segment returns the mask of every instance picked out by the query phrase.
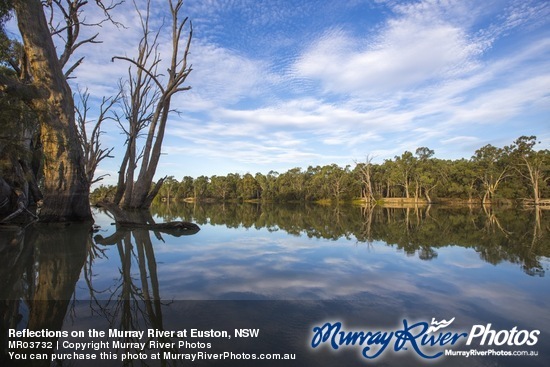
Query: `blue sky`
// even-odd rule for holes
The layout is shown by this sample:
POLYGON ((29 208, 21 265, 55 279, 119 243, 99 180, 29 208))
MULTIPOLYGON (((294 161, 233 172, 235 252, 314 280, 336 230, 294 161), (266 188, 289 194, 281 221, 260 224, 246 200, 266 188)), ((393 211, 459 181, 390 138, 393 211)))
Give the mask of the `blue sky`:
MULTIPOLYGON (((336 163, 342 166, 364 160, 368 154, 378 163, 424 145, 435 151, 435 157, 447 159, 470 158, 475 150, 487 144, 505 146, 521 135, 536 135, 541 142, 539 148, 550 149, 550 5, 549 1, 511 0, 478 1, 462 0, 423 1, 359 0, 342 1, 282 0, 187 0, 183 7, 195 26, 190 58, 194 69, 187 80, 192 90, 176 96, 173 104, 179 112, 170 118, 157 176, 174 175, 179 181, 183 176, 220 175, 230 173, 283 172, 291 168, 336 163)), ((87 88, 96 98, 116 92, 116 80, 123 76, 128 65, 121 62, 110 63, 112 55, 134 55, 140 32, 132 3, 128 0, 114 14, 115 19, 126 25, 124 30, 105 24, 99 32, 103 45, 92 45, 80 51, 86 58, 70 82, 87 88)), ((123 152, 123 137, 115 125, 106 123, 103 145, 116 147, 115 158, 103 162, 98 173, 112 173, 103 183, 113 183, 123 152)), ((165 0, 154 0, 155 19, 160 22, 164 9, 168 10, 165 0)))

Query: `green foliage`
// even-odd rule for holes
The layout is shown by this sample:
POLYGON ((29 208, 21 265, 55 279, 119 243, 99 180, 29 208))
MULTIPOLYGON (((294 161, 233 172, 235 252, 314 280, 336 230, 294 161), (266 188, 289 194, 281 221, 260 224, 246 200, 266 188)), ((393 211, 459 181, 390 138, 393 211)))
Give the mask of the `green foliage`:
POLYGON ((4 29, 4 25, 11 17, 11 10, 12 8, 11 1, 7 0, 0 0, 0 73, 6 75, 15 75, 14 70, 11 64, 17 61, 22 52, 21 44, 18 42, 10 39, 6 34, 4 29))
POLYGON ((107 201, 112 201, 114 197, 116 191, 116 187, 111 185, 107 185, 107 186, 103 184, 93 190, 90 194, 90 202, 93 204, 104 200, 107 201))
MULTIPOLYGON (((405 198, 433 202, 443 199, 452 199, 473 202, 493 200, 535 198, 534 190, 538 190, 539 198, 550 198, 550 152, 546 150, 536 150, 536 137, 520 137, 510 146, 502 148, 487 145, 477 150, 471 159, 443 160, 434 157, 435 152, 427 147, 420 147, 413 153, 407 151, 391 160, 386 160, 381 164, 370 163, 370 180, 374 198, 405 198)), ((166 180, 160 194, 165 199, 172 201, 181 201, 187 198, 198 200, 235 201, 260 200, 266 202, 310 202, 314 201, 335 202, 350 202, 365 195, 367 183, 364 174, 365 163, 357 163, 352 170, 350 166, 342 167, 335 164, 320 166, 309 166, 305 171, 297 167, 280 174, 271 170, 268 174, 229 174, 225 176, 199 177, 194 179, 186 175, 180 183, 172 177, 166 180)))
POLYGON ((13 7, 11 0, 0 0, 0 28, 4 26, 2 25, 9 19, 11 15, 10 13, 13 7))

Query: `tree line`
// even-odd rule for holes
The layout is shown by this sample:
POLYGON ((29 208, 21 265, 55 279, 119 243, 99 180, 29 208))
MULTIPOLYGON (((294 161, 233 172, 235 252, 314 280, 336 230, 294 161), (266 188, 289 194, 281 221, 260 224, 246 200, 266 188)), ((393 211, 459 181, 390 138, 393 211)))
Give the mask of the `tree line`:
MULTIPOLYGON (((419 147, 414 153, 406 151, 392 159, 386 159, 381 164, 373 163, 369 155, 364 161, 343 167, 333 164, 322 166, 310 166, 306 169, 294 168, 282 173, 271 171, 267 174, 257 173, 253 175, 249 173, 191 177, 185 175, 180 181, 172 176, 165 179, 159 191, 158 200, 179 201, 186 199, 228 201, 233 200, 242 201, 257 200, 278 202, 299 201, 329 201, 341 202, 359 199, 372 202, 390 198, 408 199, 408 202, 435 202, 441 199, 455 199, 486 204, 504 199, 515 200, 524 200, 537 205, 550 197, 550 150, 535 150, 538 143, 535 136, 521 136, 511 144, 501 148, 490 145, 480 147, 470 159, 447 160, 436 158, 434 151, 426 147, 419 147)), ((93 191, 91 200, 112 199, 117 187, 102 185, 93 191)))

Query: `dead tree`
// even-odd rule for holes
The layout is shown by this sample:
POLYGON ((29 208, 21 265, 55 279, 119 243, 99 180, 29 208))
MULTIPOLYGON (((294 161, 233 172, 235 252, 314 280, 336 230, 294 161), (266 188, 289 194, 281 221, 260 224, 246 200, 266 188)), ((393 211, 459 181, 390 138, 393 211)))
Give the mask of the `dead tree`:
POLYGON ((83 8, 88 4, 89 0, 50 0, 43 2, 51 35, 51 36, 60 38, 63 45, 62 52, 59 56, 59 60, 61 67, 65 70, 64 74, 66 78, 84 61, 83 56, 74 62, 68 67, 66 67, 75 51, 83 45, 93 43, 102 43, 97 39, 99 33, 84 39, 80 39, 81 31, 84 27, 98 27, 103 23, 109 21, 118 26, 122 25, 116 22, 111 16, 111 11, 117 6, 121 4, 124 0, 106 2, 108 1, 95 0, 96 5, 104 12, 104 18, 98 22, 94 23, 90 23, 86 22, 82 15, 83 8))
POLYGON ((120 93, 114 97, 106 98, 104 97, 99 108, 99 115, 94 122, 88 120, 87 116, 90 108, 88 104, 89 98, 89 94, 87 90, 83 92, 79 90, 79 97, 80 103, 77 104, 76 109, 77 131, 80 144, 83 150, 83 154, 86 176, 90 185, 103 179, 106 175, 95 177, 95 172, 100 162, 106 158, 113 158, 111 154, 115 147, 107 148, 103 148, 100 141, 100 136, 103 132, 101 128, 103 122, 111 118, 108 114, 111 109, 118 101, 120 97, 120 93), (86 128, 89 124, 93 125, 89 134, 86 128))
POLYGON ((186 16, 182 21, 179 17, 184 0, 173 1, 168 0, 171 17, 171 54, 168 62, 167 75, 163 75, 158 69, 163 65, 161 56, 158 52, 160 29, 155 32, 151 31, 149 21, 150 2, 148 0, 146 14, 141 14, 136 4, 136 9, 140 16, 143 33, 136 58, 117 56, 112 59, 130 62, 128 82, 121 84, 127 88, 123 95, 126 121, 120 125, 127 136, 126 144, 127 148, 121 166, 115 203, 124 208, 148 208, 161 187, 163 179, 159 180, 153 187, 153 179, 159 162, 166 125, 171 109, 171 99, 176 94, 191 88, 183 85, 192 68, 187 62, 192 36, 192 25, 186 16), (186 24, 190 24, 186 41, 182 46, 180 44, 186 24), (143 135, 145 140, 142 150, 138 151, 138 138, 143 135), (139 164, 139 172, 136 179, 136 169, 139 164))
POLYGON ((361 175, 361 180, 363 185, 362 188, 362 196, 366 202, 372 205, 376 202, 372 185, 372 161, 373 157, 367 155, 365 163, 356 163, 356 164, 360 171, 361 175))

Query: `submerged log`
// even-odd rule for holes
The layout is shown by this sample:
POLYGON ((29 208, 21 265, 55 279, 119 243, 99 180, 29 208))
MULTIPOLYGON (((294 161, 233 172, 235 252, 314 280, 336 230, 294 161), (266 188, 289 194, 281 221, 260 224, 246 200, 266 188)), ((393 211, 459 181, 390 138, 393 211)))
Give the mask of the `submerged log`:
POLYGON ((121 209, 113 203, 105 202, 98 202, 96 206, 107 210, 114 216, 117 227, 121 229, 129 229, 129 230, 138 228, 151 230, 168 234, 174 236, 189 235, 197 233, 200 229, 198 225, 194 223, 183 221, 178 221, 159 223, 155 223, 149 215, 149 219, 143 216, 143 211, 126 211, 121 209))

